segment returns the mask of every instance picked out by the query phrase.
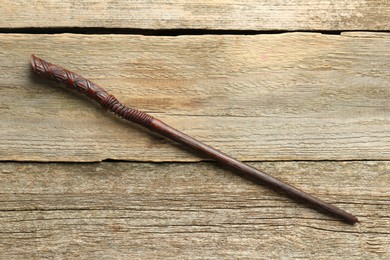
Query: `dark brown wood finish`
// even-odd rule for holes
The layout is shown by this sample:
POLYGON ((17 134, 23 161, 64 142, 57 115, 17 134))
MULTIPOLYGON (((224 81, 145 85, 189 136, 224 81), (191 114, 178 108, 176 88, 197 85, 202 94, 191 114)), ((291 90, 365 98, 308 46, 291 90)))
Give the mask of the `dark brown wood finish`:
POLYGON ((329 213, 351 224, 358 222, 358 218, 337 207, 332 205, 281 181, 225 154, 185 134, 173 128, 161 121, 141 111, 126 106, 117 100, 115 97, 99 86, 77 74, 58 66, 38 58, 32 54, 31 63, 34 74, 40 77, 49 79, 65 85, 70 88, 88 96, 96 101, 104 108, 125 119, 142 126, 154 132, 192 149, 217 161, 223 165, 233 169, 236 173, 271 187, 276 190, 287 194, 294 198, 324 210, 329 213))

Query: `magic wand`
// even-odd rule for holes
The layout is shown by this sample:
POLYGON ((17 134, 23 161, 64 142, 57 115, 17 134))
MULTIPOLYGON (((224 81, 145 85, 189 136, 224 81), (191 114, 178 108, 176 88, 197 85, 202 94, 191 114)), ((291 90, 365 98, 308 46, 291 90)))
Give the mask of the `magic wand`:
POLYGON ((271 187, 275 190, 283 192, 298 200, 305 202, 324 210, 329 213, 351 224, 358 222, 358 218, 335 206, 321 200, 305 192, 269 175, 258 170, 213 148, 173 128, 161 121, 143 112, 124 105, 113 96, 99 86, 79 75, 53 64, 31 55, 31 64, 34 74, 40 77, 52 80, 58 83, 62 83, 69 88, 85 95, 93 99, 97 102, 105 109, 124 119, 140 125, 151 131, 156 133, 194 150, 210 158, 231 169, 238 174, 271 187))

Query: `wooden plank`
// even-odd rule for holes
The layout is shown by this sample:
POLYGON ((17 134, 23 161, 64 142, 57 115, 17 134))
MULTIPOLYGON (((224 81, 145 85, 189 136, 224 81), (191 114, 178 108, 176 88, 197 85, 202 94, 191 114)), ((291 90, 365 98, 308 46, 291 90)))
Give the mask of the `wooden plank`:
POLYGON ((3 258, 63 258, 67 259, 102 258, 181 258, 198 259, 227 257, 232 258, 280 259, 286 257, 290 258, 341 259, 389 259, 390 255, 390 193, 388 187, 390 172, 390 161, 366 161, 362 162, 278 162, 252 163, 252 165, 306 190, 357 215, 361 222, 353 226, 345 224, 292 201, 285 197, 221 169, 210 163, 90 163, 84 164, 0 163, 0 249, 3 258))
POLYGON ((100 161, 108 158, 115 159, 147 161, 196 161, 201 159, 162 139, 151 135, 104 112, 84 98, 45 81, 35 79, 30 73, 29 58, 31 53, 73 70, 103 86, 125 103, 146 111, 194 137, 243 160, 346 160, 375 159, 388 160, 390 156, 390 103, 390 52, 390 33, 349 33, 339 36, 314 33, 289 33, 287 34, 247 36, 202 36, 156 37, 117 35, 39 35, 7 34, 0 37, 0 60, 0 86, 2 93, 0 99, 2 120, 0 126, 0 152, 2 160, 79 161, 100 161))
POLYGON ((249 30, 390 30, 390 2, 386 0, 361 0, 355 1, 341 0, 337 1, 323 0, 299 0, 277 1, 272 0, 260 1, 253 0, 241 1, 226 0, 220 1, 201 0, 197 1, 162 0, 150 1, 137 1, 115 0, 111 1, 71 0, 52 0, 26 1, 10 1, 3 3, 0 12, 0 28, 17 28, 24 27, 28 28, 81 27, 130 28, 153 29, 198 29, 249 30))

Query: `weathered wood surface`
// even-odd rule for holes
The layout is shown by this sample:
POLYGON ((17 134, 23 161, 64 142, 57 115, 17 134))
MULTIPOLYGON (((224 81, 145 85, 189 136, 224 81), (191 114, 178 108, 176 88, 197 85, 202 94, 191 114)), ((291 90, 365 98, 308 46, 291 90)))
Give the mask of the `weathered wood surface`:
MULTIPOLYGON (((249 36, 206 35, 202 36, 152 37, 129 35, 80 35, 0 34, 0 160, 23 162, 0 162, 0 259, 168 259, 238 259, 390 259, 390 253, 390 174, 390 87, 390 37, 388 33, 353 32, 336 35, 297 33, 249 36), (210 162, 193 163, 201 159, 158 137, 149 135, 131 125, 113 117, 82 97, 49 83, 34 79, 29 72, 29 57, 31 53, 80 73, 106 88, 126 103, 145 110, 184 131, 242 160, 269 160, 274 162, 250 162, 256 167, 357 215, 362 222, 354 226, 347 225, 258 185, 238 177, 210 162), (25 161, 100 161, 108 158, 140 161, 123 163, 30 163, 25 161), (337 160, 312 162, 298 160, 337 160)), ((2 3, 0 9, 0 30, 32 32, 29 28, 69 31, 99 32, 100 28, 112 29, 125 28, 111 32, 161 33, 160 29, 256 30, 302 31, 307 30, 390 30, 390 2, 385 0, 332 1, 328 0, 249 1, 98 1, 10 1, 2 3)))
POLYGON ((10 1, 3 3, 0 9, 0 28, 41 27, 94 27, 117 28, 162 29, 209 29, 240 30, 390 30, 390 5, 388 0, 340 0, 336 1, 326 0, 299 0, 277 1, 273 0, 259 1, 255 0, 239 1, 212 1, 208 0, 194 1, 163 0, 151 1, 128 1, 124 0, 104 1, 49 0, 31 1, 10 1))
POLYGON ((381 161, 360 162, 280 162, 252 163, 252 165, 321 197, 357 215, 362 222, 353 226, 345 224, 292 201, 269 190, 221 169, 212 163, 90 163, 84 164, 14 163, 0 163, 0 231, 1 237, 0 250, 4 259, 17 258, 21 259, 42 258, 125 258, 162 258, 167 257, 196 259, 228 257, 235 258, 278 259, 282 258, 327 259, 390 259, 390 191, 388 187, 390 172, 390 163, 381 161))
POLYGON ((224 36, 214 35, 202 36, 156 37, 117 35, 17 35, 0 35, 0 103, 1 119, 0 152, 2 160, 71 161, 99 161, 107 158, 146 161, 195 161, 200 159, 158 137, 149 134, 110 115, 84 98, 50 82, 35 79, 30 73, 29 58, 31 53, 75 71, 106 88, 126 104, 146 111, 192 136, 243 160, 388 160, 390 156, 390 52, 390 35, 385 33, 348 33, 340 35, 324 35, 316 33, 290 33, 286 34, 247 36, 224 36))

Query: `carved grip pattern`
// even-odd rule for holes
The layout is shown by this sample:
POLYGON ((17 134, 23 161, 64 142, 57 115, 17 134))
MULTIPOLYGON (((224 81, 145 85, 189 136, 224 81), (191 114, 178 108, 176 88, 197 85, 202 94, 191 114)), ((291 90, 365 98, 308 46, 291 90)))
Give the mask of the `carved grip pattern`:
POLYGON ((38 58, 34 54, 31 57, 31 64, 34 74, 42 78, 45 78, 63 84, 69 88, 85 95, 95 100, 104 108, 112 112, 116 115, 130 121, 141 125, 145 127, 149 127, 153 117, 143 112, 126 106, 113 96, 101 87, 79 75, 63 68, 38 58))

